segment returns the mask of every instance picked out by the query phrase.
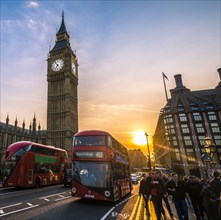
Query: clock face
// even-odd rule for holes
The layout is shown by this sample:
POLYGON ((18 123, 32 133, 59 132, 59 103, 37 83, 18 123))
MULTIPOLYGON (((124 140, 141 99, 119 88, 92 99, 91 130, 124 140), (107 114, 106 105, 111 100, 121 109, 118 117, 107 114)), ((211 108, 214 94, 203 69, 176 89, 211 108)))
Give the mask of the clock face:
POLYGON ((74 74, 76 74, 76 67, 74 63, 75 62, 72 62, 71 67, 74 74))
POLYGON ((63 68, 64 64, 64 63, 62 59, 58 59, 53 62, 51 67, 53 71, 57 71, 56 72, 61 70, 63 68))

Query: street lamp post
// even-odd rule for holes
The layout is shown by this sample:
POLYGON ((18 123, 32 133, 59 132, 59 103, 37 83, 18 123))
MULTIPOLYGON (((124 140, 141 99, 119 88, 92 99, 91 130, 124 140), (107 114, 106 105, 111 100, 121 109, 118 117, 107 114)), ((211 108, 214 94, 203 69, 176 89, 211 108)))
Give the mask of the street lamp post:
POLYGON ((206 152, 206 154, 203 154, 203 158, 206 166, 207 171, 207 175, 210 180, 212 176, 212 169, 213 159, 213 155, 215 152, 215 148, 213 142, 212 144, 212 140, 211 137, 207 137, 203 140, 205 140, 205 144, 204 148, 206 152))
POLYGON ((147 145, 148 155, 148 161, 149 169, 151 170, 152 167, 150 155, 150 150, 149 146, 148 135, 146 131, 145 133, 147 145))

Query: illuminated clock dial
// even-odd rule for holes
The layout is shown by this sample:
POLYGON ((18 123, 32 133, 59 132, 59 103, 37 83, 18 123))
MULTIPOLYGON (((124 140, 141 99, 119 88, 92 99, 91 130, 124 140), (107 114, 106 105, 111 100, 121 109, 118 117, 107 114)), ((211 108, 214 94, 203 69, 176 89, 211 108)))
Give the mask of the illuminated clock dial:
POLYGON ((52 64, 51 69, 52 67, 52 70, 56 72, 61 70, 63 68, 64 64, 63 60, 61 59, 56 59, 52 64))

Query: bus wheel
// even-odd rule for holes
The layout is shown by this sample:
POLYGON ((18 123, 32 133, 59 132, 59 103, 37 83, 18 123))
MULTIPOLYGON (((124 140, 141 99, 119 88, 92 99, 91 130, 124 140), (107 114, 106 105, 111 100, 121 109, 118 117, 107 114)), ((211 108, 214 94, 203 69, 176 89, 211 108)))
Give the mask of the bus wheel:
POLYGON ((40 178, 38 176, 35 180, 35 187, 38 188, 40 187, 40 178))
POLYGON ((64 181, 64 176, 61 176, 60 181, 61 185, 64 181))

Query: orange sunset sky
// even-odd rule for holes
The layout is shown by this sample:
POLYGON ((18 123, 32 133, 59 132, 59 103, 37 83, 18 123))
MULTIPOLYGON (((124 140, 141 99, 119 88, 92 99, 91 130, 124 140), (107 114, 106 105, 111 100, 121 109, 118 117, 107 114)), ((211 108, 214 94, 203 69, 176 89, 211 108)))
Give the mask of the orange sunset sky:
POLYGON ((10 124, 14 124, 16 116, 20 126, 25 119, 27 129, 32 120, 35 112, 37 120, 41 125, 42 129, 46 129, 47 103, 47 64, 46 60, 50 45, 54 47, 56 32, 60 28, 62 11, 64 10, 65 25, 70 34, 72 50, 76 50, 79 63, 79 82, 78 91, 79 113, 79 130, 92 129, 99 129, 108 131, 117 139, 130 149, 140 148, 146 152, 145 131, 149 134, 151 144, 160 111, 166 103, 162 75, 163 71, 169 79, 166 83, 169 96, 169 90, 175 87, 174 74, 182 74, 183 84, 191 90, 214 88, 219 81, 217 69, 221 67, 220 45, 221 29, 221 23, 220 1, 83 1, 7 1, 1 1, 1 53, 0 60, 1 70, 0 119, 3 123, 9 113, 10 124), (137 131, 142 131, 142 135, 138 139, 145 138, 142 143, 134 142, 134 136, 137 131))

